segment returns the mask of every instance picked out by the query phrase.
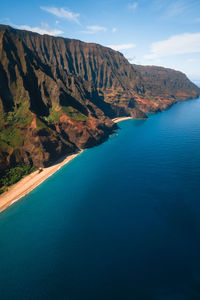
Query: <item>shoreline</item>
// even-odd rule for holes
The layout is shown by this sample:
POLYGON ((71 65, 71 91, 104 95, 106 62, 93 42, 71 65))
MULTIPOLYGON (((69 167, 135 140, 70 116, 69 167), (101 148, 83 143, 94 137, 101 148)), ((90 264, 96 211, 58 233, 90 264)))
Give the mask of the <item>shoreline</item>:
POLYGON ((132 119, 134 118, 131 117, 118 117, 111 120, 115 123, 116 123, 127 120, 132 119))
MULTIPOLYGON (((84 151, 80 150, 79 152, 66 156, 62 157, 58 160, 51 166, 47 167, 37 170, 23 178, 16 183, 7 188, 9 190, 0 195, 0 213, 7 209, 10 206, 14 203, 20 200, 20 199, 28 194, 52 175, 58 171, 58 170, 76 157, 84 151)), ((126 120, 135 119, 133 118, 129 116, 130 117, 119 117, 111 119, 114 123, 118 123, 126 120)), ((192 98, 186 100, 198 99, 198 96, 197 98, 192 98)), ((177 103, 182 101, 176 101, 173 105, 177 103)), ((171 104, 169 108, 172 106, 171 104)))
POLYGON ((41 172, 40 169, 35 171, 32 173, 26 176, 16 183, 8 188, 8 191, 4 192, 0 197, 0 212, 2 212, 3 211, 14 203, 18 201, 23 197, 29 193, 42 183, 52 175, 55 173, 62 167, 68 163, 84 151, 82 150, 81 150, 77 153, 76 153, 66 156, 62 158, 58 161, 53 164, 52 166, 44 168, 43 168, 41 172))
MULTIPOLYGON (((56 162, 51 166, 43 168, 42 167, 42 171, 38 170, 37 170, 21 179, 16 183, 8 187, 8 191, 4 192, 0 197, 0 213, 5 210, 14 203, 20 200, 20 199, 28 194, 41 184, 52 175, 58 171, 61 167, 65 165, 72 160, 77 156, 83 152, 83 150, 81 150, 77 153, 75 153, 68 156, 66 156, 62 158, 56 162)), ((111 120, 115 123, 118 123, 126 120, 133 119, 130 117, 118 117, 111 120)))

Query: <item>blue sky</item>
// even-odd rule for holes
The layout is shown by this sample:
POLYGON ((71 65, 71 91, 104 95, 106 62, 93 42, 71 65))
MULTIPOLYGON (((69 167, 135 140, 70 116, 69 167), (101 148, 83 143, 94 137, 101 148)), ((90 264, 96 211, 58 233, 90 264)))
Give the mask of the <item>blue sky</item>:
POLYGON ((40 33, 79 39, 86 42, 93 42, 101 44, 105 46, 109 46, 123 53, 128 60, 133 63, 147 65, 158 65, 173 68, 185 72, 192 80, 200 80, 200 0, 140 0, 136 1, 116 0, 103 0, 99 1, 89 0, 64 0, 51 0, 17 1, 12 0, 10 1, 1 1, 0 6, 0 23, 7 24, 17 28, 35 31, 40 33))

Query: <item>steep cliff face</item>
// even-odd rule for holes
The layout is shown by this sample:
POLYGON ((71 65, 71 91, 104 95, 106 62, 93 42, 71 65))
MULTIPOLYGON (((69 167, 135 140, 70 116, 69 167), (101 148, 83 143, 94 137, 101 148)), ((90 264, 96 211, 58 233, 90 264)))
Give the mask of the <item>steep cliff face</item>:
POLYGON ((91 146, 99 143, 108 137, 108 136, 117 126, 90 100, 95 93, 92 89, 90 85, 75 76, 67 74, 53 67, 43 64, 39 57, 34 54, 18 37, 3 30, 0 34, 0 169, 3 170, 9 166, 13 166, 20 162, 29 163, 38 166, 48 165, 63 154, 71 153, 79 149, 91 146))
POLYGON ((134 114, 138 115, 138 107, 142 108, 145 112, 163 109, 172 104, 174 100, 183 100, 187 98, 194 97, 199 93, 198 89, 187 79, 185 75, 180 72, 160 67, 149 67, 132 65, 118 52, 106 47, 96 44, 90 43, 86 43, 76 40, 50 36, 24 31, 16 30, 9 27, 6 29, 17 36, 25 43, 27 47, 41 59, 42 63, 63 71, 68 74, 72 74, 77 77, 88 83, 92 88, 96 90, 96 94, 100 108, 103 108, 104 112, 113 117, 113 113, 105 106, 105 102, 112 105, 112 110, 119 113, 123 113, 135 103, 135 109, 134 114), (100 99, 103 99, 103 103, 101 103, 100 99))
MULTIPOLYGON (((176 101, 185 100, 191 98, 195 98, 199 93, 199 88, 188 79, 184 73, 167 68, 152 66, 146 66, 134 65, 134 68, 141 74, 145 88, 145 96, 146 100, 154 101, 155 105, 155 111, 164 109, 168 106, 172 104, 176 101)), ((143 110, 146 111, 145 102, 144 100, 144 104, 140 103, 140 109, 143 105, 143 110)))
POLYGON ((90 147, 103 141, 118 127, 110 119, 119 116, 146 117, 145 113, 164 109, 176 101, 196 97, 200 90, 188 80, 184 74, 175 71, 162 68, 131 65, 120 53, 96 44, 88 44, 80 41, 48 36, 25 31, 16 30, 10 27, 1 25, 0 30, 0 171, 22 162, 28 163, 38 166, 44 166, 50 164, 63 154, 71 153, 81 148, 90 147))
POLYGON ((36 33, 32 33, 25 31, 17 31, 13 30, 13 33, 17 34, 31 50, 39 56, 43 63, 62 69, 69 73, 79 76, 86 81, 92 82, 97 89, 107 90, 108 89, 117 89, 126 90, 127 88, 131 88, 137 92, 143 89, 140 73, 118 52, 106 47, 97 44, 89 43, 85 43, 78 40, 66 39, 58 37, 57 38, 46 35, 41 36, 36 33))

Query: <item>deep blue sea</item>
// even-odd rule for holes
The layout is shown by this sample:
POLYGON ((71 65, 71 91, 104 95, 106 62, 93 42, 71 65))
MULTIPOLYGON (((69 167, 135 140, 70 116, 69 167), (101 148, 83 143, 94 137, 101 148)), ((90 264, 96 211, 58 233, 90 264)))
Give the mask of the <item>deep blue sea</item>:
POLYGON ((149 116, 148 120, 129 120, 119 123, 120 129, 106 142, 99 146, 85 151, 24 198, 0 214, 0 300, 9 300, 49 299, 58 300, 88 300, 93 299, 138 300, 142 299, 153 300, 181 300, 200 299, 200 98, 177 104, 167 111, 149 116))

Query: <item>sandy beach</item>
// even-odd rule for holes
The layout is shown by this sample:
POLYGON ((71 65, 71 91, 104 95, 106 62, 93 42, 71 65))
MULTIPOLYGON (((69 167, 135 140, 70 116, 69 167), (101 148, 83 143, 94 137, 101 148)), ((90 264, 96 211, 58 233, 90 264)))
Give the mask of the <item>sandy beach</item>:
POLYGON ((0 197, 0 212, 1 212, 27 194, 43 182, 49 177, 57 171, 63 166, 69 162, 82 152, 84 150, 81 150, 81 151, 75 154, 73 154, 61 159, 56 163, 49 167, 44 168, 36 171, 28 175, 15 184, 9 187, 7 192, 3 193, 0 197))
MULTIPOLYGON (((61 160, 49 167, 44 168, 40 170, 38 170, 28 175, 15 184, 9 187, 7 192, 3 193, 0 197, 0 212, 1 212, 18 200, 26 195, 43 182, 49 177, 57 171, 64 165, 66 164, 82 152, 84 150, 81 150, 81 151, 75 154, 70 155, 65 158, 62 158, 61 160)), ((115 123, 117 123, 126 120, 131 119, 131 117, 118 117, 120 118, 115 118, 111 120, 115 123)))
POLYGON ((125 120, 132 119, 131 117, 120 117, 112 119, 113 122, 116 123, 120 122, 125 120))

